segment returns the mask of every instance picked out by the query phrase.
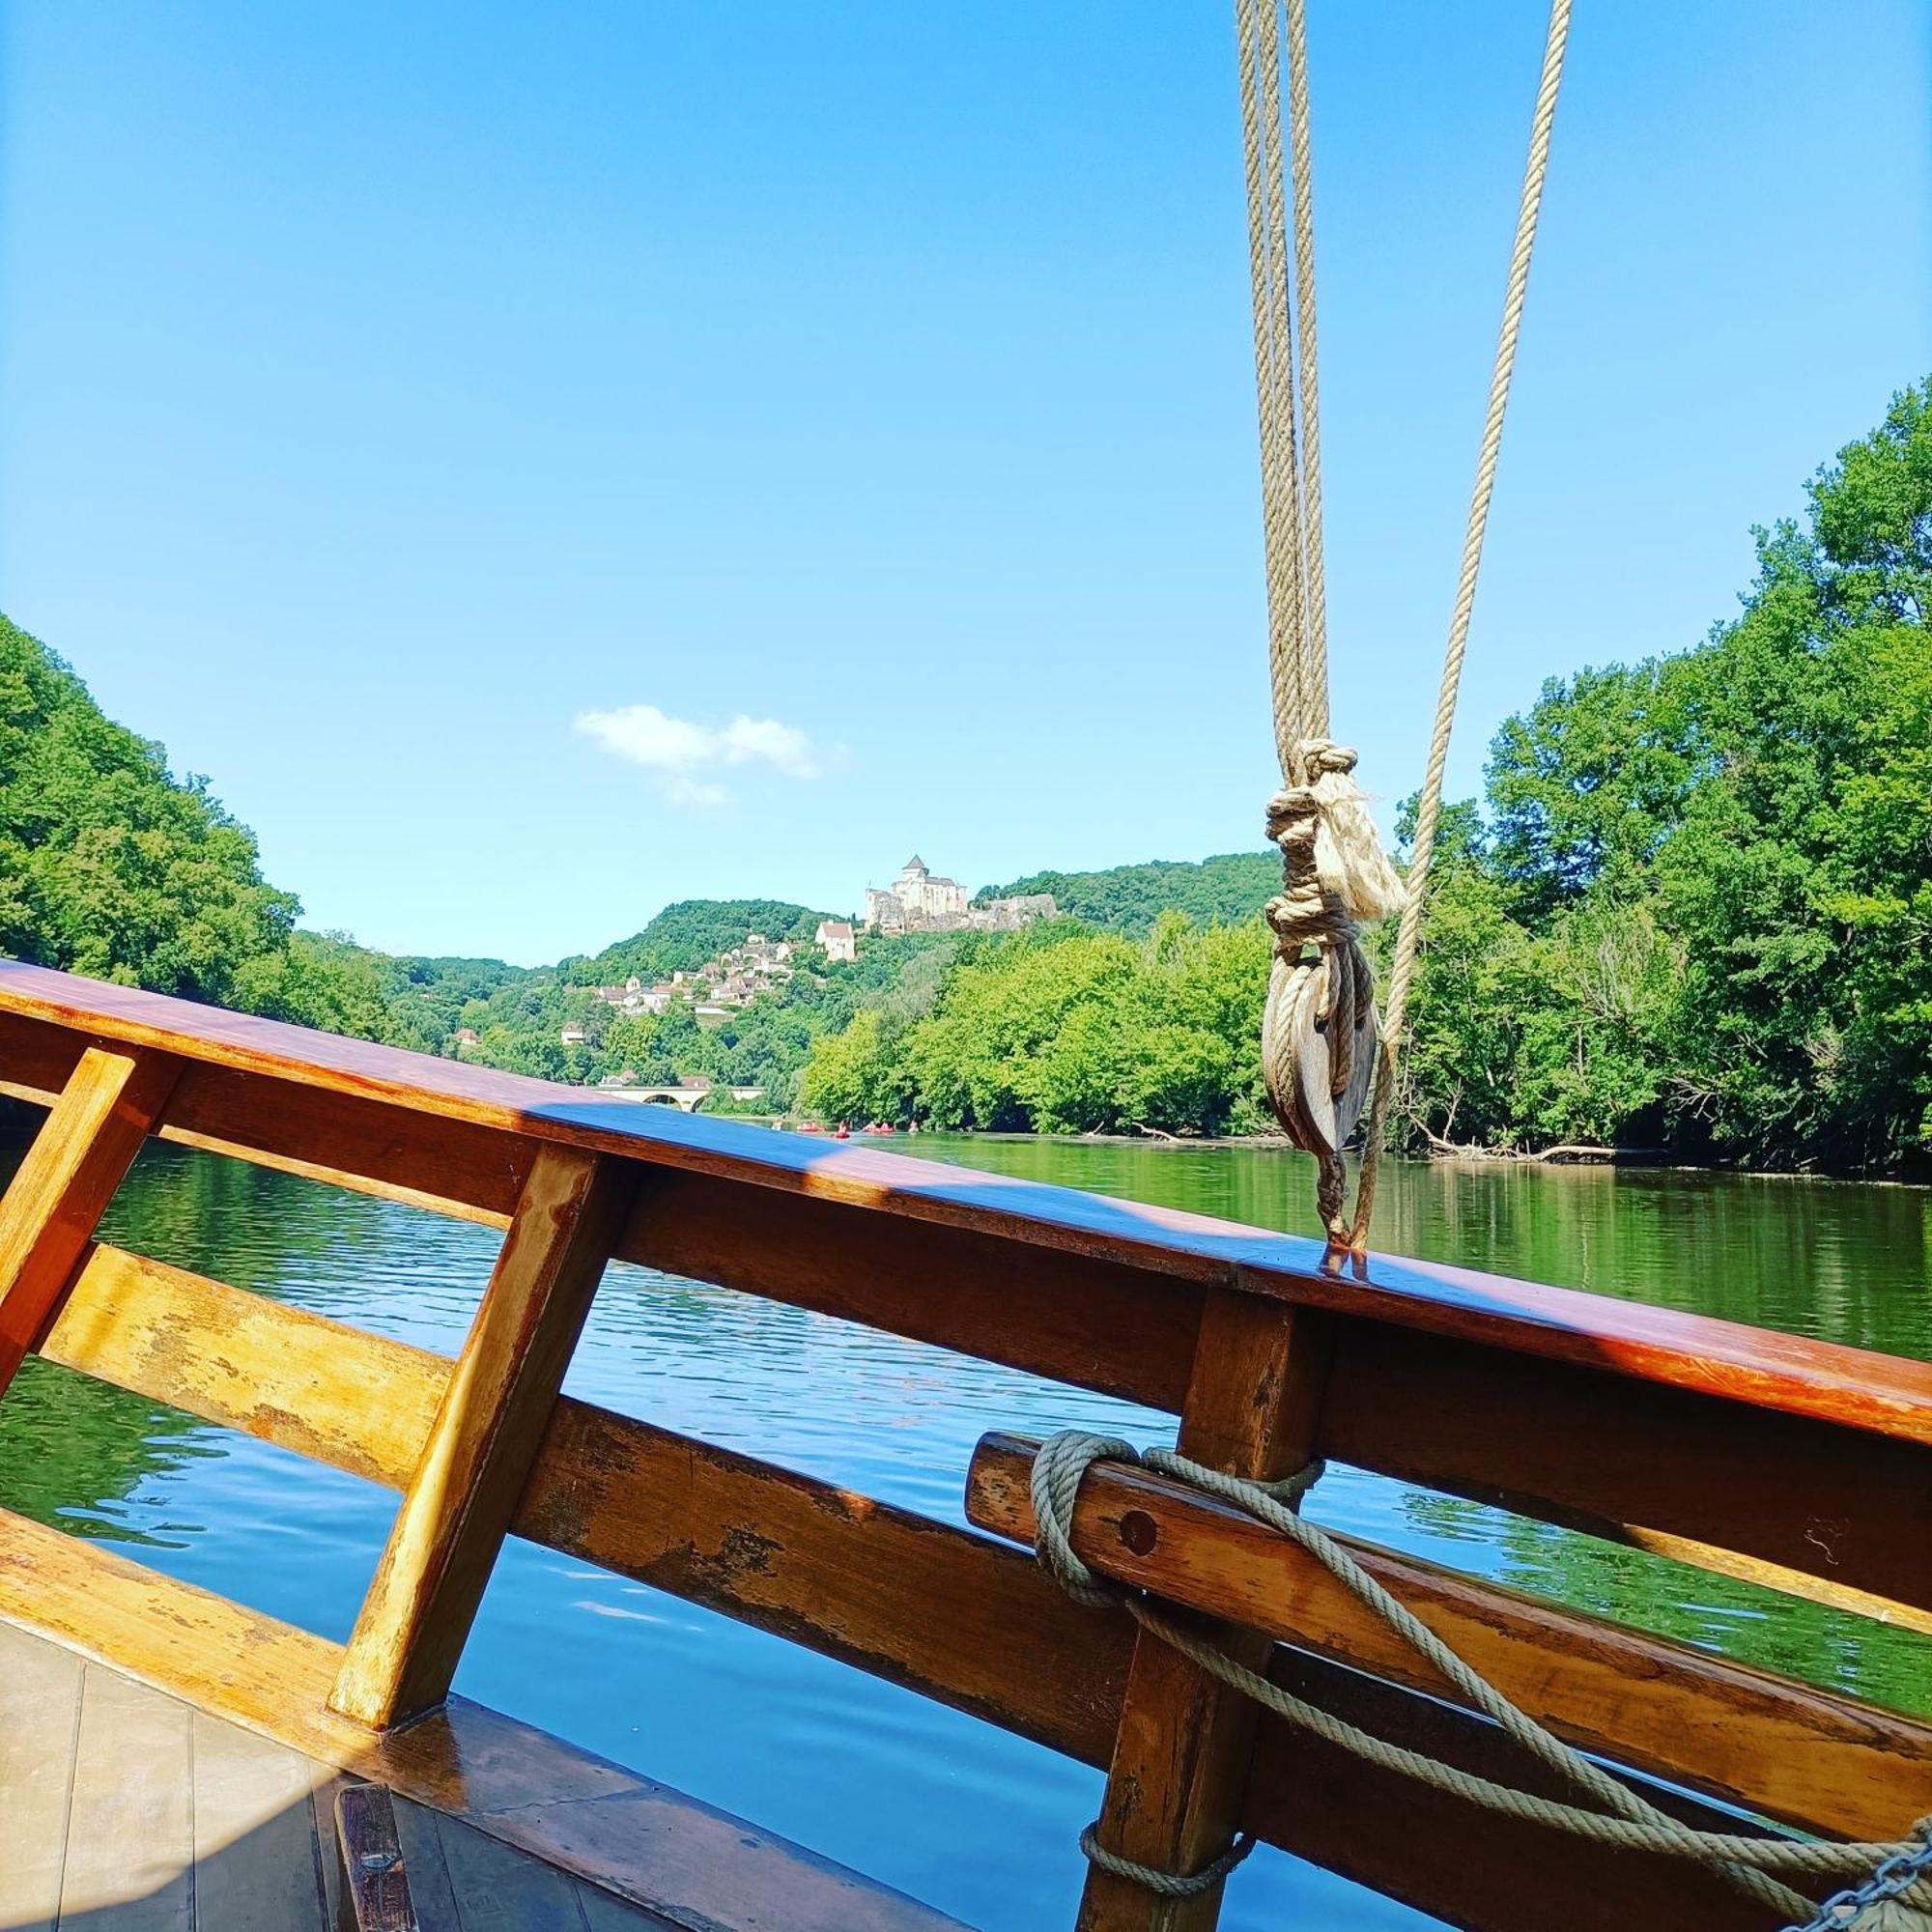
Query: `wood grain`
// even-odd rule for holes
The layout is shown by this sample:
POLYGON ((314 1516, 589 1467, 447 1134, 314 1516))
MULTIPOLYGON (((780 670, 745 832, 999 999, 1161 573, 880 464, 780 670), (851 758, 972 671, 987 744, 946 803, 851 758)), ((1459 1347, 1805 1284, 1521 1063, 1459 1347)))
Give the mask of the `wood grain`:
MULTIPOLYGON (((1493 1685, 1577 1747, 1818 1833, 1858 1838, 1887 1838, 1906 1820, 1932 1812, 1932 1726, 1847 1696, 1811 1688, 1342 1536, 1337 1538, 1361 1565, 1493 1685)), ((1083 1485, 1073 1522, 1075 1549, 1100 1574, 1436 1696, 1455 1698, 1450 1687, 1317 1562, 1251 1517, 1162 1477, 1110 1463, 1095 1466, 1083 1485)), ((976 1524, 1031 1546, 1036 1531, 1028 1482, 1036 1444, 997 1434, 981 1439, 968 1479, 968 1516, 976 1524)))
POLYGON ((400 1841, 395 1806, 385 1786, 364 1780, 347 1780, 336 1787, 333 1799, 334 1843, 331 1851, 340 1863, 340 1894, 354 1932, 421 1932, 413 1901, 410 1873, 400 1841))
MULTIPOLYGON (((1098 1842, 1118 1855, 1160 1871, 1191 1876, 1225 1852, 1239 1822, 1258 1710, 1157 1637, 1142 1632, 1136 1638, 1097 1828, 1098 1842)), ((1328 1352, 1322 1318, 1224 1292, 1208 1297, 1182 1413, 1180 1446, 1194 1459, 1236 1474, 1266 1481, 1291 1473, 1309 1459, 1328 1352)), ((1083 1932, 1208 1932, 1218 1918, 1221 1887, 1185 1899, 1164 1898, 1138 1883, 1092 1865, 1087 1876, 1078 1921, 1083 1932)), ((1215 1634, 1254 1668, 1264 1663, 1270 1647, 1265 1638, 1228 1628, 1215 1634)))
MULTIPOLYGON (((512 1526, 517 1533, 786 1636, 1090 1760, 1105 1760, 1124 1680, 1125 1637, 1118 1619, 1079 1611, 1021 1555, 859 1495, 565 1398, 559 1402, 512 1526)), ((1439 1612, 1483 1664, 1508 1681, 1515 1644, 1525 1690, 1548 1671, 1545 1710, 1586 1747, 1633 1749, 1637 1764, 1816 1829, 1878 1835, 1896 1828, 1891 1779, 1916 1789, 1925 1762, 1922 1725, 1583 1618, 1366 1548, 1362 1557, 1392 1586, 1439 1612), (1618 1722, 1625 1709, 1656 1712, 1652 1757, 1637 1751, 1618 1722), (1670 1723, 1670 1698, 1693 1697, 1670 1723)), ((108 1248, 96 1249, 44 1347, 49 1358, 397 1489, 413 1468, 450 1368, 445 1359, 108 1248)), ((1350 1617, 1309 1577, 1275 1578, 1274 1539, 1237 1515, 1187 1498, 1181 1514, 1207 1513, 1261 1569, 1255 1575, 1189 1562, 1184 1594, 1207 1609, 1435 1690, 1401 1647, 1350 1617)), ((1098 1561, 1155 1587, 1174 1546, 1169 1485, 1103 1469, 1089 1481, 1078 1520, 1102 1525, 1098 1561), (1136 1508, 1162 1541, 1140 1568, 1107 1524, 1136 1508)), ((1006 1535, 1031 1536, 1018 1446, 994 1440, 975 1461, 968 1500, 977 1522, 1006 1535)))
POLYGON ((84 1677, 60 1912, 64 1926, 97 1914, 121 1932, 193 1932, 193 1865, 191 1713, 188 1707, 104 1668, 90 1668, 84 1677))
POLYGON ((90 1047, 83 1054, 0 1200, 0 1394, 8 1385, 56 1307, 103 1212, 156 1121, 180 1070, 180 1063, 165 1055, 131 1056, 90 1047))
MULTIPOLYGON (((604 1099, 592 1094, 0 960, 0 1016, 27 1026, 164 1049, 195 1062, 451 1123, 495 1129, 506 1139, 558 1143, 736 1183, 842 1205, 910 1228, 896 1250, 902 1272, 918 1275, 928 1226, 992 1235, 1017 1259, 1028 1249, 1105 1263, 1125 1277, 1154 1275, 1202 1289, 1218 1286, 1545 1360, 1603 1369, 1621 1379, 1656 1383, 1920 1443, 1932 1443, 1932 1366, 1666 1310, 1434 1264, 1372 1256, 1358 1270, 1327 1266, 1317 1243, 1208 1218, 1026 1181, 978 1176, 922 1159, 604 1099)), ((345 1164, 426 1192, 503 1210, 502 1179, 464 1163, 439 1182, 415 1152, 410 1173, 386 1173, 387 1150, 369 1144, 345 1164)), ((210 1118, 196 1118, 194 1131, 241 1144, 250 1137, 210 1118)), ((21 1058, 44 1068, 60 1048, 22 1046, 21 1058)), ((274 1151, 294 1159, 315 1159, 285 1131, 274 1151)), ((976 1351, 991 1355, 1000 1338, 987 1335, 976 1351)), ((1009 1314, 1025 1329, 1017 1292, 1009 1314)))
POLYGON ((460 1697, 404 1729, 377 1734, 327 1707, 341 1650, 327 1641, 124 1560, 110 1551, 0 1510, 0 1623, 10 1623, 353 1776, 371 1779, 687 1926, 711 1923, 738 1932, 782 1925, 790 1932, 958 1932, 954 1921, 760 1830, 460 1697))
POLYGON ((546 1148, 532 1165, 501 1253, 439 1407, 352 1635, 332 1698, 335 1709, 376 1729, 406 1720, 435 1706, 445 1694, 633 1191, 634 1176, 615 1162, 565 1149, 546 1148))
MULTIPOLYGON (((1129 1635, 1123 1618, 1094 1617, 1076 1606, 1022 1553, 941 1522, 565 1397, 559 1399, 511 1526, 517 1534, 738 1618, 1063 1749, 1103 1761, 1119 1709, 1129 1635)), ((94 1250, 43 1349, 46 1358, 397 1490, 414 1470, 450 1371, 449 1360, 111 1248, 94 1250)))
MULTIPOLYGON (((882 1902, 852 1878, 633 1776, 458 1699, 408 1730, 376 1737, 325 1709, 336 1648, 40 1527, 0 1517, 0 1631, 24 1602, 37 1628, 86 1652, 104 1634, 137 1675, 357 1776, 375 1777, 503 1841, 662 1910, 675 1925, 806 1932, 951 1924, 888 1893, 882 1902)), ((1553 1920, 1576 1932, 1612 1932, 1640 1908, 1659 1932, 1731 1932, 1743 1925, 1727 1896, 1691 1872, 1676 1873, 1507 1825, 1465 1806, 1442 1811, 1424 1794, 1362 1779, 1353 1759, 1327 1760, 1297 1734, 1264 1720, 1244 1822, 1270 1841, 1462 1922, 1502 1932, 1542 1932, 1553 1920), (1408 1842, 1421 1821, 1443 1824, 1444 1838, 1408 1842)), ((1491 1776, 1537 1781, 1492 1730, 1435 1701, 1278 1649, 1272 1674, 1348 1719, 1491 1776)), ((1663 1792, 1660 1800, 1693 1824, 1713 1824, 1718 1814, 1663 1792)), ((404 1841, 418 1880, 432 1880, 406 1830, 404 1841)))
MULTIPOLYGON (((1268 1716, 1261 1725, 1242 1822, 1264 1840, 1469 1932, 1779 1932, 1780 1917, 1746 1900, 1715 1874, 1682 1861, 1596 1847, 1557 1831, 1523 1824, 1366 1765, 1362 1760, 1268 1716)), ((1269 1674, 1288 1690, 1362 1728, 1492 1779, 1552 1797, 1567 1796, 1544 1768, 1527 1759, 1494 1728, 1446 1705, 1285 1647, 1277 1650, 1269 1674)), ((1725 1832, 1751 1829, 1735 1818, 1650 1786, 1644 1795, 1690 1825, 1725 1832)))
POLYGON ((1901 1526, 1932 1519, 1932 1450, 1916 1441, 1630 1378, 1617 1371, 1530 1358, 1468 1342, 1350 1321, 1338 1324, 1336 1357, 1321 1432, 1322 1453, 1393 1476, 1634 1544, 1860 1612, 1932 1632, 1932 1538, 1901 1533, 1901 1526))
POLYGON ((14 1932, 57 1932, 84 1664, 78 1657, 58 1653, 49 1668, 45 1646, 0 1625, 0 1924, 14 1932))

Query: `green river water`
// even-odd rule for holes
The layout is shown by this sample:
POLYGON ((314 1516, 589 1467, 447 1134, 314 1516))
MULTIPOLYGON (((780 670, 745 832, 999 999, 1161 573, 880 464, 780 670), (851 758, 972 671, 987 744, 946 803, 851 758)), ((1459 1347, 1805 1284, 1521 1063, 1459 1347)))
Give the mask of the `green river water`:
MULTIPOLYGON (((867 1870, 979 1925, 1023 1932, 1066 1926, 1081 1879, 1074 1835, 1097 1804, 1098 1775, 795 1647, 550 1552, 514 1543, 504 1553, 457 1688, 867 1870)), ((1932 1192, 1899 1187, 1630 1170, 1402 1165, 1384 1184, 1378 1247, 1932 1359, 1932 1192)), ((971 1445, 984 1430, 1093 1426, 1151 1443, 1171 1435, 1167 1418, 1036 1378, 634 1266, 609 1274, 567 1385, 575 1394, 956 1522, 971 1445)), ((0 1406, 0 1502, 339 1640, 346 1635, 387 1528, 394 1498, 361 1482, 36 1361, 0 1406)), ((345 1321, 453 1353, 488 1273, 497 1239, 487 1231, 172 1148, 150 1147, 110 1211, 108 1239, 345 1321)), ((1330 1471, 1308 1505, 1315 1520, 1722 1652, 1912 1711, 1932 1712, 1932 1645, 1889 1629, 1346 1467, 1330 1471)), ((905 1152, 1313 1234, 1308 1167, 1299 1157, 1259 1149, 991 1139, 900 1141, 905 1152)), ((1224 1923, 1238 1932, 1293 1922, 1395 1928, 1433 1922, 1265 1849, 1233 1881, 1224 1923)))

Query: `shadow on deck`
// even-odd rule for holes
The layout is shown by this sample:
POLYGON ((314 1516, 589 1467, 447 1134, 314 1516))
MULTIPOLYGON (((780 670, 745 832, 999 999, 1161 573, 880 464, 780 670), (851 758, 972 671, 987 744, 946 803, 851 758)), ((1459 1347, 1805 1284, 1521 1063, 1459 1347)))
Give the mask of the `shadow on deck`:
MULTIPOLYGON (((0 1932, 336 1932, 339 1881, 332 1807, 337 1776, 331 1769, 36 1637, 0 1626, 0 1932)), ((649 1932, 675 1922, 612 1896, 460 1821, 397 1797, 397 1824, 422 1932, 649 1932)))

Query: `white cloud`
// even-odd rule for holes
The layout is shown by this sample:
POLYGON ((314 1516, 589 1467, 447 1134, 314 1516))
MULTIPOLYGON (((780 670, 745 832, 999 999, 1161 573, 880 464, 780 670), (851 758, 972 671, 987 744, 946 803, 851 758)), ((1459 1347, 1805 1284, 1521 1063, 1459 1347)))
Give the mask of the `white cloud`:
POLYGON ((824 766, 821 755, 802 730, 774 719, 755 719, 741 714, 720 728, 674 717, 650 704, 637 704, 607 711, 589 710, 578 715, 574 727, 608 751, 653 773, 668 800, 683 809, 709 809, 726 803, 730 793, 711 775, 724 768, 762 763, 794 780, 816 779, 824 766))

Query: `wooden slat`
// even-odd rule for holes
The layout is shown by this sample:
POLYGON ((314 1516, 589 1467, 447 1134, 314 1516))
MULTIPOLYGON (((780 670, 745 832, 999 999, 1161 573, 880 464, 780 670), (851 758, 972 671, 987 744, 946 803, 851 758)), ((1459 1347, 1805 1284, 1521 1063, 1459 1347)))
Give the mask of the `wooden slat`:
MULTIPOLYGON (((973 1175, 924 1160, 601 1098, 593 1094, 241 1015, 0 960, 0 1009, 25 1022, 174 1051, 201 1063, 517 1137, 554 1143, 867 1210, 880 1219, 989 1234, 1010 1250, 1078 1255, 1132 1274, 1155 1274, 1201 1288, 1226 1287, 1550 1361, 1604 1368, 1619 1378, 1703 1393, 1885 1435, 1932 1444, 1932 1366, 1751 1329, 1735 1323, 1427 1264, 1374 1257, 1359 1271, 1325 1268, 1316 1243, 1201 1216, 1014 1179, 973 1175)), ((897 1250, 904 1271, 919 1270, 924 1236, 913 1229, 897 1250)), ((1026 1284, 1016 1284, 1008 1316, 1023 1328, 1026 1284)), ((248 1137, 203 1119, 196 1130, 242 1143, 248 1137)), ((441 1190, 455 1194, 486 1182, 457 1175, 441 1190)), ((356 1155, 364 1173, 387 1157, 373 1147, 356 1155)), ((421 1171, 406 1182, 434 1194, 439 1185, 421 1171)), ((279 1152, 307 1159, 301 1148, 281 1143, 279 1152)))
MULTIPOLYGON (((1342 1536, 1338 1539, 1376 1579, 1414 1611, 1476 1670, 1574 1745, 1822 1834, 1883 1839, 1932 1808, 1932 1726, 1842 1695, 1814 1689, 1342 1536)), ((1096 1465, 1083 1484, 1074 1520, 1074 1548, 1097 1571, 1170 1600, 1441 1697, 1450 1687, 1319 1564, 1251 1517, 1165 1479, 1112 1463, 1096 1465)), ((967 1491, 968 1516, 976 1524, 1031 1546, 1036 1531, 1028 1484, 1035 1445, 1024 1438, 989 1435, 975 1452, 967 1491)))
POLYGON ((342 1782, 332 1799, 335 1830, 332 1853, 340 1862, 340 1893, 353 1932, 422 1932, 413 1904, 411 1879, 399 1836, 395 1808, 387 1788, 364 1779, 342 1782))
POLYGON ((0 1394, 4 1391, 53 1312, 109 1201, 156 1121, 181 1067, 165 1055, 131 1056, 91 1048, 84 1053, 0 1200, 0 1394))
POLYGON ((122 1932, 193 1932, 193 1854, 190 1735, 191 1712, 185 1705, 99 1665, 87 1669, 83 1688, 61 1907, 62 1926, 82 1923, 95 1914, 122 1932))
POLYGON ((1918 1630, 1932 1632, 1932 1539, 1902 1531, 1932 1517, 1932 1450, 1918 1442, 1624 1378, 1613 1370, 1553 1363, 1464 1342, 1350 1321, 1341 1324, 1320 1443, 1324 1454, 1394 1476, 1611 1537, 1918 1630))
POLYGON ((393 1489, 403 1489, 421 1456, 451 1367, 449 1359, 100 1243, 92 1250, 39 1351, 44 1358, 393 1489))
POLYGON ((286 1928, 286 1932, 330 1932, 324 1915, 322 1861, 310 1796, 321 1770, 298 1752, 202 1712, 195 1712, 191 1721, 195 1932, 268 1932, 268 1928, 286 1928))
MULTIPOLYGON (((1243 1821, 1249 1831, 1278 1846, 1469 1932, 1779 1932, 1783 1918, 1747 1900, 1718 1875, 1684 1861, 1605 1850, 1557 1831, 1524 1824, 1382 1771, 1270 1716, 1261 1724, 1243 1821)), ((1293 1650, 1280 1649, 1269 1674, 1291 1690, 1365 1730, 1496 1781, 1555 1798, 1573 1797, 1491 1726, 1444 1705, 1293 1650)), ((1702 1829, 1749 1832, 1749 1825, 1651 1787, 1644 1794, 1687 1823, 1702 1829)))
POLYGON ((370 1779, 683 1923, 713 1922, 733 1932, 782 1926, 793 1932, 958 1932, 953 1921, 767 1833, 460 1697, 403 1729, 379 1734, 329 1710, 327 1699, 341 1655, 339 1646, 126 1561, 108 1550, 0 1510, 0 1618, 354 1776, 370 1779))
MULTIPOLYGON (((1095 1760, 1104 1759, 1119 1706, 1128 1636, 1123 1620, 1082 1613, 1019 1552, 923 1517, 562 1397, 511 1526, 518 1534, 763 1628, 1004 1725, 1095 1760)), ((450 1370, 446 1359, 106 1246, 93 1253, 42 1352, 49 1359, 384 1485, 401 1489, 414 1469, 450 1370)))
POLYGON ((57 1932, 60 1899, 84 1665, 80 1659, 0 1626, 0 1924, 13 1932, 57 1932))
MULTIPOLYGON (((504 1227, 535 1148, 525 1138, 326 1089, 307 1089, 301 1106, 291 1109, 287 1085, 269 1076, 196 1062, 185 1065, 156 1133, 169 1141, 425 1208, 442 1215, 504 1227)), ((86 1047, 86 1037, 0 1008, 0 1094, 46 1108, 53 1105, 86 1047)))
MULTIPOLYGON (((1024 1556, 902 1511, 566 1398, 560 1401, 513 1524, 516 1533, 777 1633, 1090 1760, 1105 1760, 1124 1677, 1125 1638, 1118 1620, 1080 1612, 1024 1556)), ((1816 1829, 1882 1835, 1897 1826, 1892 1779, 1916 1790, 1925 1760, 1924 1727, 1848 1700, 1594 1623, 1403 1557, 1364 1554, 1386 1581, 1444 1617, 1480 1665, 1508 1677, 1515 1654, 1527 1690, 1548 1669, 1545 1707, 1578 1744, 1614 1750, 1619 1713, 1657 1702, 1683 1720, 1661 1725, 1644 1767, 1816 1829)), ((106 1247, 93 1253, 43 1350, 48 1358, 398 1489, 413 1467, 449 1370, 445 1359, 106 1247)), ((1372 1624, 1353 1623, 1308 1579, 1276 1581, 1267 1569, 1244 1595, 1219 1571, 1188 1569, 1204 1608, 1402 1678, 1413 1663, 1372 1624)), ((1101 1524, 1100 1556, 1126 1565, 1133 1552, 1105 1537, 1131 1493, 1168 1550, 1167 1486, 1102 1469, 1086 1485, 1080 1520, 1101 1524)), ((1001 1486, 998 1455, 976 1458, 968 1506, 987 1529, 1031 1538, 1016 1444, 1001 1486)), ((1274 1540, 1235 1514, 1233 1533, 1264 1563, 1274 1540)), ((1157 1586, 1164 1574, 1152 1555, 1129 1579, 1157 1586)), ((1218 1506, 1189 1501, 1183 1509, 1222 1520, 1218 1506)))
MULTIPOLYGON (((1118 1855, 1164 1873, 1196 1873, 1225 1851, 1238 1824, 1257 1719, 1256 1708, 1156 1637, 1143 1632, 1136 1639, 1097 1829, 1098 1842, 1118 1855)), ((1179 1436, 1182 1452, 1212 1466, 1264 1481, 1299 1468, 1311 1451, 1327 1353, 1323 1318, 1223 1292, 1207 1300, 1179 1436)), ((1206 1932, 1217 1922, 1221 1887, 1179 1900, 1094 1865, 1088 1872, 1078 1922, 1083 1932, 1206 1932)), ((1255 1667, 1264 1662, 1270 1645, 1252 1634, 1228 1630, 1218 1634, 1230 1649, 1255 1667)))
POLYGON ((445 1693, 630 1199, 635 1178, 616 1163, 566 1150, 545 1149, 532 1166, 496 1268, 442 1398, 350 1641, 332 1699, 335 1709, 377 1729, 406 1720, 438 1704, 445 1693))
POLYGON ((1180 1406, 1200 1319, 1200 1294, 1191 1285, 1081 1255, 1031 1250, 979 1229, 909 1224, 861 1207, 733 1182, 704 1174, 667 1172, 656 1178, 617 1248, 619 1258, 764 1296, 1074 1384, 1173 1410, 1180 1406))

